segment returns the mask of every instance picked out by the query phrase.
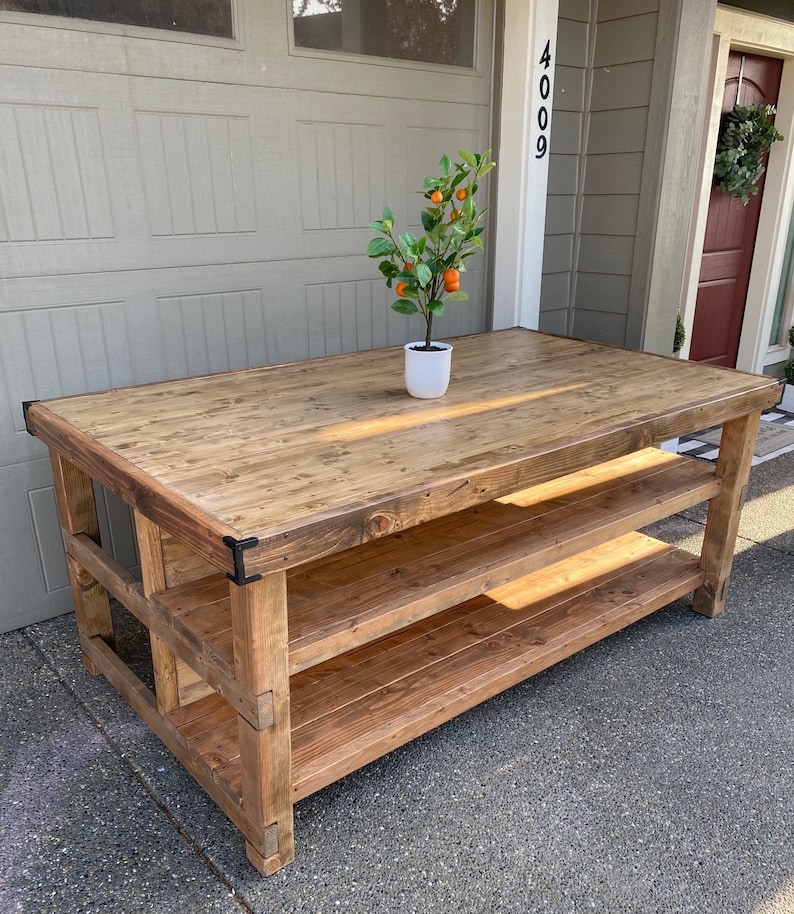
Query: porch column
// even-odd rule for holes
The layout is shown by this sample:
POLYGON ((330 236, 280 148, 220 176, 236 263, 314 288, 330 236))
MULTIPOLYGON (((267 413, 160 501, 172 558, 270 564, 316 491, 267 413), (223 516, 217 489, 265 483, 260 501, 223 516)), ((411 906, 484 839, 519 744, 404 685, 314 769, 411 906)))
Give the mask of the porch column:
POLYGON ((539 321, 540 291, 549 159, 558 12, 558 0, 505 0, 504 11, 500 127, 497 177, 493 329, 521 326, 536 330, 539 321))

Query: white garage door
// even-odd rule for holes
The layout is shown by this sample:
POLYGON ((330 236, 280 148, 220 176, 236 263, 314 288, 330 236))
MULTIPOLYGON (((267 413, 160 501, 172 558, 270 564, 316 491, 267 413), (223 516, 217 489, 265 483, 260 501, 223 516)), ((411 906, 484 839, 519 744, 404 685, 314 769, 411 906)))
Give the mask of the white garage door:
MULTIPOLYGON (((0 429, 0 630, 9 629, 71 609, 45 449, 25 432, 21 401, 405 342, 417 334, 417 325, 392 312, 375 264, 362 254, 372 233, 366 226, 388 204, 403 224, 418 227, 419 199, 413 192, 443 154, 490 146, 492 7, 490 0, 295 0, 207 0, 205 7, 222 10, 206 36, 166 29, 201 27, 179 19, 180 0, 173 0, 167 21, 106 23, 75 18, 98 4, 72 0, 70 18, 36 14, 47 0, 0 0, 0 429), (429 28, 407 12, 430 7, 444 27, 429 28)), ((485 262, 481 259, 467 280, 471 301, 450 310, 438 332, 447 336, 485 329, 485 262)), ((108 497, 102 524, 120 562, 134 566, 135 554, 125 507, 108 497)))

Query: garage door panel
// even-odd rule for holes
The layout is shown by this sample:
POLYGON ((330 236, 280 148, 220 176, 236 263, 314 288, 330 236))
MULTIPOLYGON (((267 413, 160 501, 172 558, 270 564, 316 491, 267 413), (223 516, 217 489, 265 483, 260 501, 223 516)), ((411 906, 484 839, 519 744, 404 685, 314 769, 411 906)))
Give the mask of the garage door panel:
MULTIPOLYGON (((141 29, 124 36, 101 24, 35 25, 35 15, 0 14, 6 35, 0 60, 0 228, 0 514, 0 568, 6 569, 0 626, 11 628, 70 609, 46 449, 25 431, 22 401, 405 343, 423 336, 421 317, 396 314, 376 263, 365 255, 373 221, 387 204, 395 210, 402 231, 419 226, 421 180, 436 170, 441 154, 486 147, 490 128, 490 59, 493 3, 479 2, 477 70, 340 54, 289 52, 289 4, 243 3, 238 41, 204 40, 141 29)), ((484 257, 463 281, 471 301, 451 304, 436 326, 437 339, 484 329, 486 322, 484 257)), ((100 530, 123 565, 137 563, 129 509, 99 489, 100 530)))
POLYGON ((9 181, 2 209, 17 214, 3 229, 10 242, 0 251, 5 275, 57 275, 221 263, 345 256, 365 250, 369 235, 366 226, 388 203, 400 217, 418 220, 415 191, 443 153, 454 156, 459 148, 483 148, 489 112, 473 106, 394 100, 386 117, 380 99, 362 98, 354 106, 346 95, 305 93, 297 106, 294 92, 277 91, 258 99, 250 88, 212 87, 200 93, 171 89, 167 105, 162 84, 115 85, 132 107, 109 106, 94 77, 86 77, 81 95, 93 104, 88 110, 59 107, 45 113, 32 103, 11 105, 25 112, 26 133, 18 142, 0 142, 12 175, 35 171, 38 192, 19 196, 24 180, 9 181), (41 155, 40 141, 65 130, 69 121, 82 139, 68 144, 63 163, 57 155, 41 155), (437 128, 443 120, 455 121, 458 128, 437 128))
POLYGON ((47 398, 106 388, 129 382, 131 358, 125 331, 124 303, 119 300, 86 304, 69 304, 52 308, 30 308, 23 310, 0 312, 0 370, 2 374, 2 394, 5 408, 0 413, 0 426, 5 426, 0 437, 0 465, 41 456, 42 445, 26 433, 21 405, 23 401, 47 398))
POLYGON ((384 204, 389 206, 407 230, 409 218, 416 228, 422 199, 415 194, 428 174, 436 173, 441 155, 456 156, 460 148, 483 150, 489 130, 489 109, 466 104, 450 105, 434 101, 392 100, 386 113, 380 99, 360 98, 353 107, 349 95, 304 93, 296 126, 296 144, 300 164, 298 180, 301 191, 302 230, 308 246, 303 256, 312 256, 311 246, 330 257, 363 251, 369 234, 348 230, 365 229, 369 221, 380 216, 384 204))
POLYGON ((249 119, 241 116, 228 117, 201 113, 177 113, 137 110, 134 115, 149 225, 152 237, 251 233, 256 231, 255 194, 249 119))
POLYGON ((0 618, 0 630, 5 631, 70 610, 71 602, 58 523, 48 458, 7 467, 0 467, 0 515, 14 526, 0 538, 0 568, 4 569, 3 578, 3 612, 0 618))
POLYGON ((3 216, 0 239, 5 242, 68 241, 107 238, 113 235, 108 189, 102 168, 96 168, 98 152, 102 149, 97 109, 54 105, 2 103, 0 107, 0 134, 5 139, 0 145, 0 168, 4 177, 0 191, 3 216))
MULTIPOLYGON (((0 631, 6 631, 72 610, 72 606, 49 460, 45 457, 0 468, 0 516, 10 528, 0 539, 0 568, 3 572, 3 611, 0 615, 0 631)), ((97 510, 103 543, 124 567, 135 569, 138 560, 132 529, 132 519, 128 508, 113 495, 98 489, 97 510)))
POLYGON ((302 223, 302 231, 309 232, 363 228, 382 211, 385 201, 385 125, 359 123, 300 120, 297 124, 297 140, 302 223))

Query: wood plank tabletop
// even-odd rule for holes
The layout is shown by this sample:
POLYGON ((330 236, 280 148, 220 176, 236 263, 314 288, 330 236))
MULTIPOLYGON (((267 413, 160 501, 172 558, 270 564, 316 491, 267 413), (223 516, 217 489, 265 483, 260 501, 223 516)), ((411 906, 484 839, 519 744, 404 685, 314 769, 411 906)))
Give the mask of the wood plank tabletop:
POLYGON ((772 406, 780 397, 780 383, 776 379, 514 328, 455 339, 450 391, 440 400, 414 400, 403 390, 403 347, 378 350, 37 402, 27 409, 28 430, 225 571, 232 567, 226 537, 244 541, 246 574, 289 567, 643 447, 772 406))

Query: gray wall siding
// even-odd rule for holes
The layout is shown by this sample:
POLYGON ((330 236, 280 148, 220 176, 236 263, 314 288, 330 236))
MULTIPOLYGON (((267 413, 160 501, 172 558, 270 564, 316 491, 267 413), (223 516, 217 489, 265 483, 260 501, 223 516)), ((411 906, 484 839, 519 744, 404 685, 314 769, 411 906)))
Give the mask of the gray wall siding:
POLYGON ((559 12, 551 139, 539 329, 568 335, 571 329, 571 303, 575 287, 575 267, 582 173, 581 153, 583 148, 590 32, 591 0, 560 0, 559 12))
POLYGON ((558 178, 549 189, 545 240, 550 253, 544 260, 544 280, 541 304, 541 328, 604 342, 627 345, 633 271, 636 264, 635 249, 644 172, 648 163, 645 152, 658 23, 658 0, 602 0, 590 10, 583 4, 561 5, 558 87, 577 87, 578 91, 555 92, 552 144, 552 170, 558 178), (571 22, 563 17, 563 10, 591 20, 571 22), (567 297, 561 296, 563 273, 566 279, 567 297), (562 251, 570 251, 571 261, 565 264, 562 251))

